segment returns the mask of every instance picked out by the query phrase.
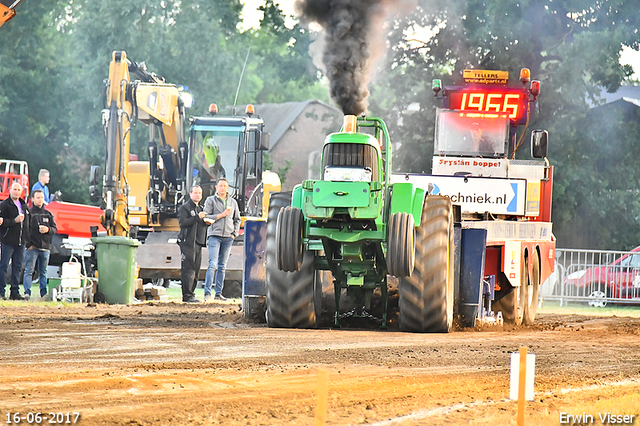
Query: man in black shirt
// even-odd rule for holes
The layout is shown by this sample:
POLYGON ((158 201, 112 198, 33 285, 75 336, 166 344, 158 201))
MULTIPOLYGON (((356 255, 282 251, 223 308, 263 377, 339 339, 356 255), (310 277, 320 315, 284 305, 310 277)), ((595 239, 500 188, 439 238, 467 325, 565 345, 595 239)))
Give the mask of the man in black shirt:
POLYGON ((201 253, 202 247, 206 246, 206 239, 207 225, 204 220, 205 213, 200 202, 202 199, 202 188, 199 186, 193 186, 190 191, 190 200, 181 206, 178 211, 178 217, 180 228, 179 239, 179 243, 181 251, 181 270, 182 292, 183 302, 190 303, 200 303, 194 294, 198 279, 201 263, 201 253))
POLYGON ((23 300, 19 293, 19 282, 24 260, 25 246, 29 231, 30 213, 26 203, 22 198, 23 187, 20 183, 14 182, 11 186, 10 193, 10 197, 0 203, 0 236, 1 240, 0 257, 0 298, 4 299, 5 295, 6 273, 11 260, 10 298, 13 300, 23 300))

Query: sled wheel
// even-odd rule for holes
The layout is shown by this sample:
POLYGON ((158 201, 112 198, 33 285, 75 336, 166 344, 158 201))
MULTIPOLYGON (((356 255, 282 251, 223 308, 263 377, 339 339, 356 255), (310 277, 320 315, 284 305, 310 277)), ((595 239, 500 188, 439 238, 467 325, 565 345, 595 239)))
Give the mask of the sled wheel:
POLYGON ((523 321, 525 306, 527 299, 528 276, 527 267, 527 261, 526 257, 522 265, 521 280, 521 285, 518 287, 513 287, 504 276, 502 282, 504 285, 500 291, 501 295, 496 294, 496 301, 493 305, 494 312, 502 311, 504 322, 516 325, 521 325, 523 321))
POLYGON ((410 277, 399 278, 399 306, 400 326, 401 330, 415 332, 450 332, 453 320, 453 294, 454 290, 453 257, 454 253, 453 240, 453 210, 450 198, 435 195, 427 197, 423 206, 420 226, 416 228, 415 249, 415 266, 410 277))
POLYGON ((398 277, 407 277, 411 275, 414 268, 415 260, 415 240, 416 236, 415 225, 412 215, 404 212, 391 214, 389 222, 388 231, 387 265, 389 274, 398 277))
POLYGON ((529 280, 529 284, 527 290, 527 300, 525 307, 523 321, 524 325, 531 325, 534 323, 537 311, 538 298, 540 282, 540 260, 536 251, 533 252, 534 260, 531 276, 529 280))
POLYGON ((159 287, 161 286, 165 288, 168 288, 170 284, 170 280, 169 279, 161 278, 153 278, 151 281, 152 285, 155 286, 159 287))
POLYGON ((238 299, 242 298, 242 285, 240 281, 234 280, 229 281, 225 281, 223 286, 222 295, 228 298, 238 299))

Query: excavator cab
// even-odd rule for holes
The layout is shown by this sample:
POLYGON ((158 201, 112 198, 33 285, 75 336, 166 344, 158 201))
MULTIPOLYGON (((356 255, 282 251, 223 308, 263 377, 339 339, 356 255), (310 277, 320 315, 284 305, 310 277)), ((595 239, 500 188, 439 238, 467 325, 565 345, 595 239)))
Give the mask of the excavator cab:
POLYGON ((263 141, 264 135, 263 130, 264 124, 261 118, 246 116, 225 116, 192 117, 189 135, 190 158, 188 162, 192 170, 188 175, 187 187, 198 185, 202 187, 204 198, 215 194, 215 186, 218 179, 223 177, 229 181, 229 194, 237 200, 241 212, 245 212, 255 189, 262 179, 263 168, 261 151, 265 148, 263 141))
POLYGON ((215 193, 215 187, 216 183, 219 178, 226 178, 229 182, 230 187, 229 192, 232 196, 238 192, 238 186, 235 180, 236 159, 238 158, 238 153, 241 138, 237 131, 225 132, 224 129, 213 129, 209 130, 198 130, 192 131, 191 136, 194 149, 193 169, 191 186, 196 184, 201 186, 203 190, 203 199, 215 193))

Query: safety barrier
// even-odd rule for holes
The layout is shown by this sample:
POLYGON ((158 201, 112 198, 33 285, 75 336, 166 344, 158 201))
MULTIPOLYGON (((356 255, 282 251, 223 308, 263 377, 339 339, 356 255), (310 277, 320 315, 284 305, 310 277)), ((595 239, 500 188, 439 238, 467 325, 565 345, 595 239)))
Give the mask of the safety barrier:
POLYGON ((556 249, 556 266, 555 271, 542 285, 540 295, 540 304, 545 300, 559 300, 561 305, 571 302, 585 302, 594 307, 605 307, 607 303, 628 304, 635 303, 640 304, 640 247, 631 251, 608 251, 565 249, 556 249))

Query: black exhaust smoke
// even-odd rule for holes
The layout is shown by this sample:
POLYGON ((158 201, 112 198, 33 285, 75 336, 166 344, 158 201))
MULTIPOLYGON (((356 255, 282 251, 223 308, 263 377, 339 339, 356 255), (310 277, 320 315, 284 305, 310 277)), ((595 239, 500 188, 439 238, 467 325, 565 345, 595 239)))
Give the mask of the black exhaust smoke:
POLYGON ((302 20, 314 21, 323 27, 325 31, 324 49, 322 59, 330 85, 330 96, 341 108, 345 115, 359 115, 365 113, 368 103, 369 91, 367 87, 373 62, 385 48, 384 19, 386 15, 386 8, 394 0, 297 0, 297 8, 302 20))

